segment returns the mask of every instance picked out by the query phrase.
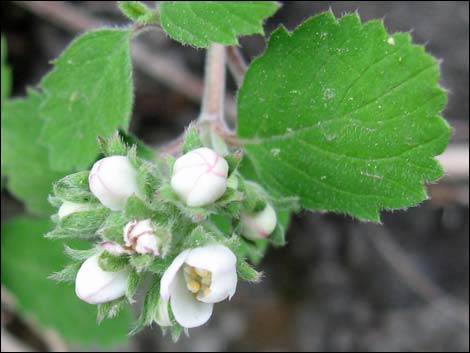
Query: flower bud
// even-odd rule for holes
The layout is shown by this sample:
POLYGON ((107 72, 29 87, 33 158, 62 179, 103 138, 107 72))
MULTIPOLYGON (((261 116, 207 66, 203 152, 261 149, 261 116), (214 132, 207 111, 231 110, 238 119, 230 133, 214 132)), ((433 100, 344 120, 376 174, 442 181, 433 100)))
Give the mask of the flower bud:
POLYGON ((98 262, 99 254, 96 254, 85 261, 80 268, 76 276, 75 287, 76 295, 82 300, 90 304, 98 304, 108 302, 120 298, 125 294, 127 287, 127 279, 129 274, 128 270, 123 270, 115 272, 104 271, 99 265, 98 262))
POLYGON ((89 205, 88 204, 84 204, 67 201, 64 201, 60 207, 58 211, 59 220, 60 219, 64 218, 64 217, 76 212, 85 211, 89 209, 89 205))
POLYGON ((244 214, 242 217, 242 235, 251 240, 256 240, 263 239, 269 236, 274 230, 276 228, 277 220, 276 212, 270 204, 266 204, 266 207, 261 211, 257 213, 253 214, 244 214))
POLYGON ((127 247, 134 249, 137 253, 144 254, 153 254, 154 256, 158 256, 161 243, 160 239, 154 234, 154 230, 151 223, 150 218, 145 220, 138 221, 136 220, 132 221, 127 224, 124 229, 124 240, 127 247))
POLYGON ((92 168, 89 175, 89 186, 91 191, 100 201, 104 205, 114 211, 123 210, 127 200, 132 194, 140 195, 137 179, 137 173, 126 156, 110 156, 97 161, 92 168))
POLYGON ((173 174, 171 180, 171 185, 173 189, 184 201, 189 207, 197 207, 209 205, 222 196, 225 192, 227 186, 228 164, 224 158, 211 149, 203 147, 191 151, 185 154, 176 160, 173 169, 173 174))

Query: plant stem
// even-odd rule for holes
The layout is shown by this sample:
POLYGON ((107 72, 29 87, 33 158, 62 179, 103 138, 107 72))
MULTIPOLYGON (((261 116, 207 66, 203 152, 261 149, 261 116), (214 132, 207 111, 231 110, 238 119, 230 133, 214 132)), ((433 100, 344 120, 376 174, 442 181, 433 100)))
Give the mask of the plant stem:
POLYGON ((204 82, 204 89, 202 101, 201 112, 199 118, 199 124, 201 125, 220 126, 226 128, 223 111, 224 107, 225 85, 225 70, 226 56, 225 47, 220 44, 212 43, 207 51, 205 71, 204 82))
POLYGON ((237 84, 239 88, 242 83, 247 69, 247 65, 246 61, 240 51, 238 47, 234 46, 227 46, 227 62, 229 69, 237 84))

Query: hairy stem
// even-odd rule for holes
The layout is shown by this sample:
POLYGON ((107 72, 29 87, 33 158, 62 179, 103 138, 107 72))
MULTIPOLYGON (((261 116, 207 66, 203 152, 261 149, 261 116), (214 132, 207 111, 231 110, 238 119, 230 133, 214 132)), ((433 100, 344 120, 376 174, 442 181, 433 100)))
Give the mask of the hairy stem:
POLYGON ((247 69, 247 65, 246 61, 240 51, 238 47, 234 46, 227 46, 227 63, 230 71, 239 88, 242 83, 247 69))

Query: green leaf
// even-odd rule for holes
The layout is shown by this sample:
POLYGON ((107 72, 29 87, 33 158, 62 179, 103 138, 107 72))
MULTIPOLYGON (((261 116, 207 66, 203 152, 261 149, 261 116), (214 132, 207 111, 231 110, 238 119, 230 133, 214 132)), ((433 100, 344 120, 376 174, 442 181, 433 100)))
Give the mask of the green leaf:
POLYGON ((6 42, 2 35, 1 40, 1 104, 3 107, 4 100, 10 95, 11 87, 11 72, 6 62, 7 58, 6 42))
POLYGON ((127 129, 133 101, 132 70, 129 48, 131 33, 130 29, 101 29, 84 34, 73 42, 54 63, 54 68, 44 79, 41 84, 46 96, 41 112, 45 119, 45 125, 41 134, 41 143, 49 149, 49 161, 53 170, 86 169, 100 152, 96 136, 109 136, 120 127, 127 129))
MULTIPOLYGON (((19 308, 23 314, 29 316, 33 315, 44 329, 51 328, 55 330, 69 342, 88 346, 116 344, 127 341, 126 333, 131 321, 130 313, 126 311, 116 319, 107 321, 100 326, 96 325, 96 306, 87 304, 79 300, 75 295, 73 285, 64 283, 59 283, 47 278, 53 273, 61 269, 67 264, 68 260, 63 251, 63 245, 43 238, 42 234, 51 229, 52 225, 49 220, 28 218, 22 217, 2 223, 1 250, 1 275, 2 283, 15 297, 18 301, 19 308)), ((75 248, 88 246, 88 244, 80 242, 70 242, 75 248)))
POLYGON ((346 15, 338 21, 330 11, 306 21, 291 34, 282 26, 271 35, 266 52, 251 64, 238 97, 239 135, 245 143, 246 150, 261 183, 272 192, 286 196, 299 196, 302 207, 347 213, 363 220, 379 221, 379 210, 384 209, 397 209, 415 205, 427 198, 423 183, 437 180, 444 172, 434 157, 443 152, 449 140, 450 128, 440 114, 446 103, 446 92, 438 86, 439 72, 436 60, 425 52, 422 46, 412 45, 409 33, 399 33, 388 35, 381 21, 371 21, 363 25, 356 14, 346 15))
POLYGON ((1 152, 2 170, 8 178, 8 188, 16 197, 24 202, 28 210, 32 213, 46 215, 51 214, 53 210, 47 199, 52 190, 52 183, 66 174, 52 171, 49 167, 47 150, 37 143, 38 132, 43 126, 43 122, 39 117, 39 107, 43 97, 34 91, 28 91, 28 97, 5 102, 2 107, 1 128, 1 152))
POLYGON ((263 20, 271 16, 277 11, 279 4, 273 1, 162 1, 159 3, 160 11, 161 25, 170 37, 184 44, 188 44, 197 47, 204 48, 209 46, 210 42, 215 42, 227 45, 235 45, 239 43, 237 37, 241 35, 260 34, 264 33, 262 24, 263 20))
POLYGON ((199 132, 197 127, 193 125, 190 125, 185 132, 184 140, 183 144, 181 148, 181 154, 185 154, 193 150, 198 148, 203 147, 203 145, 199 136, 199 132))
POLYGON ((149 24, 157 21, 158 19, 156 12, 148 7, 143 3, 139 1, 118 1, 118 6, 122 13, 130 19, 140 24, 149 24))

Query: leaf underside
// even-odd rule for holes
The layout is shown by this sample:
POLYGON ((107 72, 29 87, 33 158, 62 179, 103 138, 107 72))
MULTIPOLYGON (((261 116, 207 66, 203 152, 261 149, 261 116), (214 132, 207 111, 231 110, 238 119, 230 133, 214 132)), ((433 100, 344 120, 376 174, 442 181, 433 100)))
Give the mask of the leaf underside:
POLYGON ((159 3, 161 24, 166 33, 173 39, 185 44, 191 45, 195 47, 204 48, 208 47, 211 42, 215 42, 227 45, 235 45, 239 43, 237 37, 241 35, 260 34, 264 33, 262 22, 266 18, 272 16, 277 10, 279 6, 277 2, 272 1, 163 1, 159 3))
POLYGON ((345 213, 362 220, 379 221, 380 209, 398 209, 415 205, 428 198, 422 182, 433 182, 443 175, 443 169, 433 157, 443 152, 449 140, 450 128, 440 114, 446 103, 446 92, 438 86, 439 72, 437 61, 425 52, 424 47, 412 44, 408 32, 388 35, 381 21, 372 21, 362 24, 357 14, 349 14, 337 20, 330 11, 312 18, 301 25, 291 34, 283 27, 278 28, 271 36, 265 53, 251 64, 238 96, 238 135, 245 143, 246 152, 259 178, 269 190, 287 196, 299 196, 305 208, 345 213))

